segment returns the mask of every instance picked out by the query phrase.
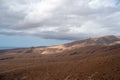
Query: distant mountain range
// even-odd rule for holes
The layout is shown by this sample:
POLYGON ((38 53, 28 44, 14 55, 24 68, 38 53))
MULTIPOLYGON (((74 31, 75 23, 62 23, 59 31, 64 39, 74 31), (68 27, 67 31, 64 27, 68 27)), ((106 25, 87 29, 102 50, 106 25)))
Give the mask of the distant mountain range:
POLYGON ((11 49, 19 49, 23 47, 0 47, 0 50, 4 50, 11 49))

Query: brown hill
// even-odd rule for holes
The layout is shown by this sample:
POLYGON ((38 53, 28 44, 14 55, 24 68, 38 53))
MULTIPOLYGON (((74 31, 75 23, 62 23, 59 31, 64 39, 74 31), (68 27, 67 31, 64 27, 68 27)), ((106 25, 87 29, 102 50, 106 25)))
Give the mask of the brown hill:
POLYGON ((8 50, 4 50, 0 51, 2 53, 10 53, 8 54, 13 53, 11 54, 16 53, 30 53, 45 54, 52 54, 64 52, 70 50, 77 48, 85 47, 90 46, 109 46, 113 45, 120 44, 120 36, 115 36, 111 35, 109 36, 105 36, 98 38, 91 38, 83 40, 77 41, 73 41, 75 42, 60 45, 52 46, 41 47, 37 47, 33 48, 35 47, 30 48, 16 49, 8 50))
POLYGON ((37 48, 19 49, 3 52, 7 54, 4 54, 0 55, 0 80, 120 80, 120 45, 118 42, 119 41, 119 37, 114 37, 113 35, 111 40, 111 36, 107 36, 109 37, 95 38, 96 43, 100 43, 102 44, 89 45, 84 46, 71 47, 71 46, 80 44, 85 43, 87 43, 88 40, 88 44, 92 44, 91 43, 92 40, 94 43, 94 39, 88 39, 83 41, 79 41, 63 45, 47 47, 48 48, 37 48), (43 51, 51 52, 48 54, 42 54, 42 49, 43 51), (105 43, 104 45, 104 40, 107 41, 107 46, 105 43), (55 54, 51 54, 52 51, 55 54), (117 44, 113 44, 115 45, 112 44, 115 43, 117 42, 117 44), (65 46, 65 48, 62 47, 65 46), (58 52, 56 51, 59 50, 58 52))

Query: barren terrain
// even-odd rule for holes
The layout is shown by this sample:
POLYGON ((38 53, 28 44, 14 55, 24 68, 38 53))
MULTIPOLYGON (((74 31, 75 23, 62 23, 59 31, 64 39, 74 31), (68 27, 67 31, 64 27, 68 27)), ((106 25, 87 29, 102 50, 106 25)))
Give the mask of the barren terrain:
POLYGON ((2 50, 0 52, 0 80, 120 80, 120 44, 115 42, 119 42, 120 41, 118 37, 113 37, 113 35, 111 40, 111 36, 109 37, 104 37, 96 39, 90 39, 82 41, 79 41, 67 44, 55 46, 45 47, 30 48, 22 49, 2 50), (101 43, 104 42, 104 45, 101 43), (105 42, 106 40, 107 42, 107 43, 105 42), (95 43, 95 45, 92 44, 95 43), (109 39, 109 43, 108 41, 109 39), (84 47, 83 45, 84 43, 84 47))

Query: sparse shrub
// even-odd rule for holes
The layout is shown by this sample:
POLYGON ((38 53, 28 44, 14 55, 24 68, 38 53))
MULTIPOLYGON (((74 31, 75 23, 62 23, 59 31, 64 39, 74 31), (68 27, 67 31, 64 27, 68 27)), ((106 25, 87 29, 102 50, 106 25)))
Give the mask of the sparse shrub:
POLYGON ((78 52, 74 52, 69 55, 74 55, 78 54, 78 52))

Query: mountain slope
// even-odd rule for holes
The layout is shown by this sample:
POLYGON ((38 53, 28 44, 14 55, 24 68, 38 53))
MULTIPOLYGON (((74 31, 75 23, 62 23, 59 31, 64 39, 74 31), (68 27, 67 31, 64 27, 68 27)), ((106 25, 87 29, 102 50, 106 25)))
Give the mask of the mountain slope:
POLYGON ((84 40, 76 41, 74 42, 61 45, 46 47, 46 48, 45 52, 42 52, 42 54, 49 54, 63 52, 67 50, 71 50, 72 49, 84 47, 91 46, 109 46, 113 45, 120 44, 120 36, 115 36, 111 35, 109 36, 105 36, 98 38, 91 38, 84 40), (51 52, 54 51, 56 52, 51 52), (47 50, 48 48, 48 52, 47 50), (51 50, 53 51, 50 51, 51 50))
POLYGON ((14 54, 19 53, 29 53, 44 54, 53 54, 62 53, 66 51, 78 48, 90 46, 110 46, 118 44, 120 44, 120 36, 115 36, 111 35, 109 36, 105 36, 97 38, 91 38, 83 40, 77 41, 73 41, 75 42, 60 45, 44 47, 37 47, 33 48, 19 49, 5 50, 1 50, 0 52, 3 53, 3 52, 6 53, 13 53, 11 54, 16 53, 14 54))
POLYGON ((84 40, 77 41, 70 43, 66 44, 66 46, 71 46, 78 45, 85 46, 98 45, 107 45, 107 46, 117 42, 120 41, 120 37, 119 36, 115 36, 111 35, 109 36, 105 36, 97 38, 91 38, 84 40))
POLYGON ((119 36, 103 36, 105 37, 87 39, 85 40, 77 41, 70 43, 61 45, 45 47, 38 47, 22 49, 16 49, 6 50, 0 51, 0 53, 3 53, 0 56, 0 80, 120 80, 120 46, 119 42, 120 40, 119 36))
POLYGON ((31 54, 26 56, 24 55, 21 56, 13 59, 11 60, 4 60, 0 62, 1 69, 0 70, 0 80, 120 80, 120 45, 118 44, 119 45, 105 46, 90 46, 78 48, 66 51, 64 53, 48 55, 41 55, 43 56, 33 55, 31 54))

